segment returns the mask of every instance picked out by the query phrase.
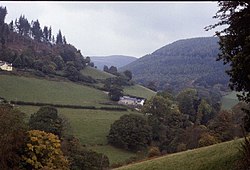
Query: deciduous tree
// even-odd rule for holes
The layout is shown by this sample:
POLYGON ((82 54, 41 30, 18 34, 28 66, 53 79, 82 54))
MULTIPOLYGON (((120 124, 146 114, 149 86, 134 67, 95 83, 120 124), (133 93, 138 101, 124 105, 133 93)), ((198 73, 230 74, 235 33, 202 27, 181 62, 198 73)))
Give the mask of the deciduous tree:
POLYGON ((31 129, 37 130, 41 130, 43 131, 52 133, 61 137, 63 128, 62 120, 58 115, 57 109, 53 107, 47 106, 43 107, 41 107, 36 113, 32 114, 29 121, 29 125, 31 129))
POLYGON ((54 169, 69 170, 69 164, 67 160, 64 156, 61 150, 61 146, 60 141, 57 136, 51 133, 47 133, 43 131, 37 130, 32 130, 27 132, 26 147, 25 145, 24 150, 22 156, 22 167, 26 169, 54 169))
POLYGON ((12 108, 12 106, 3 104, 1 104, 0 107, 0 160, 0 169, 19 169, 19 163, 21 160, 20 150, 24 145, 24 141, 26 128, 24 120, 24 113, 12 108))
POLYGON ((139 115, 129 114, 131 115, 124 115, 118 120, 114 122, 111 126, 110 132, 109 133, 107 137, 110 144, 115 146, 118 147, 133 151, 137 151, 145 148, 150 144, 151 140, 151 129, 148 125, 146 119, 139 115))

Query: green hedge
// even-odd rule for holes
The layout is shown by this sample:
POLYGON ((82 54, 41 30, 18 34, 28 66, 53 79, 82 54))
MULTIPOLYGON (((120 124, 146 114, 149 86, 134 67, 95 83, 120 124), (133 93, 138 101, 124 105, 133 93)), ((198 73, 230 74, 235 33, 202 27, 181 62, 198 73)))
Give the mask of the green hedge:
POLYGON ((127 111, 127 109, 126 108, 110 107, 102 107, 98 108, 94 106, 88 106, 72 105, 57 104, 45 103, 33 102, 17 101, 13 101, 11 100, 10 102, 11 104, 22 105, 39 106, 51 106, 59 108, 63 108, 80 109, 97 109, 102 110, 119 111, 127 111))

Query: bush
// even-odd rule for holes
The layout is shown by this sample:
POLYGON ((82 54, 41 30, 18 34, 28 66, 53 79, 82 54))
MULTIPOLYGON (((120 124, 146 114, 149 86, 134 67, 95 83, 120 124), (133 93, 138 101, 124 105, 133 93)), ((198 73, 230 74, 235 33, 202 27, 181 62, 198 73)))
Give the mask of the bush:
POLYGON ((161 153, 158 147, 151 147, 148 152, 148 157, 153 157, 162 155, 161 154, 161 153))
POLYGON ((178 143, 177 150, 176 148, 177 152, 179 152, 187 150, 186 145, 187 144, 181 143, 179 145, 178 143))
POLYGON ((138 115, 128 114, 130 115, 125 115, 121 116, 119 120, 115 121, 111 126, 111 128, 107 137, 109 143, 112 145, 128 150, 132 151, 136 151, 144 149, 151 143, 151 135, 152 137, 150 125, 149 127, 147 123, 147 122, 142 116, 138 115))
POLYGON ((202 133, 200 140, 199 138, 198 146, 200 147, 212 145, 220 142, 216 137, 211 135, 208 133, 204 133, 203 135, 202 133))

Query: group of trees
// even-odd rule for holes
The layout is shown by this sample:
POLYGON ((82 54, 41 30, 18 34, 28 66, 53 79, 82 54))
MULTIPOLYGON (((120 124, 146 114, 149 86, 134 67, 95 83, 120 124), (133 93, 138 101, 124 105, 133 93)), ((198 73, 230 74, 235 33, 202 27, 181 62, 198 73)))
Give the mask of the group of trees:
POLYGON ((55 38, 53 34, 52 33, 52 28, 47 26, 41 27, 39 20, 31 21, 31 24, 28 20, 25 16, 26 15, 21 15, 17 20, 16 18, 14 22, 13 19, 9 24, 5 24, 5 18, 7 14, 7 10, 6 7, 1 6, 0 9, 0 17, 1 31, 2 35, 5 35, 5 37, 1 37, 2 39, 1 43, 4 44, 8 41, 14 41, 14 39, 10 39, 11 33, 13 32, 17 33, 22 36, 29 37, 37 41, 42 42, 48 42, 54 44, 67 44, 65 36, 62 35, 61 30, 59 30, 55 38), (6 38, 8 37, 9 39, 6 38))
POLYGON ((0 139, 0 154, 5 156, 0 156, 0 169, 60 169, 64 170, 71 169, 105 169, 109 167, 109 161, 107 156, 91 151, 85 149, 80 143, 78 139, 72 136, 65 135, 63 132, 66 125, 65 120, 59 116, 57 109, 48 106, 42 107, 35 113, 31 115, 28 124, 25 123, 24 118, 25 114, 7 104, 0 104, 0 133, 2 137, 0 139))
POLYGON ((110 99, 114 101, 118 101, 121 96, 123 96, 123 88, 124 86, 128 86, 133 85, 132 78, 132 73, 128 70, 125 71, 121 73, 117 72, 115 73, 116 77, 113 77, 105 79, 104 84, 104 90, 108 91, 110 99))
POLYGON ((205 96, 200 92, 194 89, 185 89, 176 96, 171 95, 168 91, 161 92, 147 101, 141 110, 144 115, 125 115, 111 125, 111 128, 108 137, 109 143, 115 146, 129 150, 136 151, 154 147, 158 148, 161 153, 171 153, 213 144, 225 141, 231 140, 235 137, 241 137, 240 128, 241 121, 239 120, 244 117, 239 108, 235 108, 233 114, 226 111, 220 111, 220 107, 216 103, 219 101, 211 100, 211 95, 205 96))

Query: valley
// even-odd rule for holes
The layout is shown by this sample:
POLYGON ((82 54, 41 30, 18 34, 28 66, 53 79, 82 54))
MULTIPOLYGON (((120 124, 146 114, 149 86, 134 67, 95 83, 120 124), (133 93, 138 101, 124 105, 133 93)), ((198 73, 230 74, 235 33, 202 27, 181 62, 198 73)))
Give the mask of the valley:
MULTIPOLYGON (((66 8, 65 4, 61 4, 61 11, 71 8, 72 17, 61 25, 65 32, 54 22, 56 30, 50 26, 42 25, 43 17, 29 21, 23 13, 16 19, 8 19, 9 12, 6 7, 0 5, 0 163, 0 169, 24 169, 101 170, 115 169, 120 170, 162 170, 166 169, 175 170, 232 170, 245 169, 249 167, 250 145, 249 137, 250 127, 249 61, 247 57, 249 53, 249 42, 245 34, 239 37, 215 36, 204 34, 170 41, 173 31, 168 30, 172 23, 160 28, 165 21, 161 23, 154 17, 163 17, 153 15, 156 11, 146 17, 151 23, 146 23, 145 15, 129 23, 137 16, 127 17, 129 13, 149 11, 154 5, 141 9, 133 8, 129 4, 124 9, 131 10, 124 13, 116 4, 102 6, 95 12, 95 4, 82 8, 86 3, 81 3, 78 11, 74 3, 66 8), (97 22, 107 11, 111 12, 103 20, 101 24, 97 22), (113 45, 101 40, 105 37, 113 41, 113 45), (96 42, 89 41, 89 37, 98 38, 96 42), (67 40, 78 43, 78 49, 67 40), (115 27, 114 21, 119 18, 119 26, 115 27), (79 18, 78 25, 69 24, 79 18), (82 23, 87 17, 91 22, 82 23), (243 94, 242 99, 238 98, 236 94, 243 94), (136 25, 140 21, 145 21, 143 25, 136 25), (96 22, 96 28, 92 27, 92 22, 96 22), (63 33, 70 34, 69 40, 63 33), (82 15, 87 8, 88 15, 82 15), (143 56, 139 58, 141 51, 145 52, 143 56), (93 30, 95 34, 87 34, 93 30), (129 32, 121 34, 125 29, 129 32), (81 51, 91 55, 83 55, 81 51)), ((231 4, 230 8, 244 4, 248 11, 249 4, 227 2, 219 2, 219 6, 226 6, 231 4)), ((231 22, 220 22, 219 26, 231 22)), ((45 9, 46 5, 40 5, 41 9, 45 9)), ((243 14, 242 18, 250 16, 243 14)), ((244 25, 239 28, 244 30, 244 25)), ((242 22, 236 23, 241 26, 242 22)))

